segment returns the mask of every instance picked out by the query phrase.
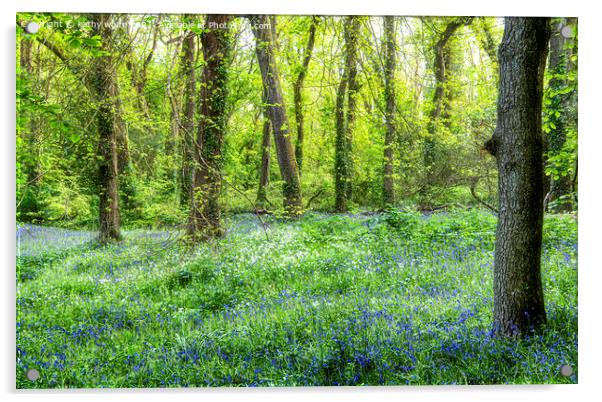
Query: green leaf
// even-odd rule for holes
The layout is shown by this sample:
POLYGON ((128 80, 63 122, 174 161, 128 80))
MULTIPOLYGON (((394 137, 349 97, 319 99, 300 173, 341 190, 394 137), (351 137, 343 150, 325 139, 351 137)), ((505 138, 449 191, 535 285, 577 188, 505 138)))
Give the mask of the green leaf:
POLYGON ((74 48, 78 48, 81 47, 81 41, 77 38, 71 38, 71 40, 69 42, 70 47, 74 48))
POLYGON ((80 136, 77 132, 74 132, 70 134, 69 139, 72 143, 75 143, 79 141, 81 137, 80 136))

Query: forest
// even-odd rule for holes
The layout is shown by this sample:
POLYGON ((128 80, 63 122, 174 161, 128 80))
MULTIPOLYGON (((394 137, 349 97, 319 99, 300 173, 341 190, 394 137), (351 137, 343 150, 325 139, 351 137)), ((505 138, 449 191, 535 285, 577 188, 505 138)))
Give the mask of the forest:
POLYGON ((577 17, 455 17, 145 14, 20 13, 16 14, 16 308, 16 388, 76 388, 577 383, 578 45, 577 17))

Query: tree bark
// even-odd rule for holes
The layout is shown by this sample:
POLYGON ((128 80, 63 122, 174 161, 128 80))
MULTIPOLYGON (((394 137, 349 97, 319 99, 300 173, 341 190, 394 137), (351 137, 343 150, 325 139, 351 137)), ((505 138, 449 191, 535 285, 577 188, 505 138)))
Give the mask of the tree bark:
POLYGON ((383 200, 385 205, 393 205, 395 202, 395 198, 393 174, 393 148, 396 135, 395 124, 395 93, 394 88, 395 78, 396 56, 395 19, 391 16, 383 17, 384 21, 385 49, 386 56, 384 74, 384 84, 386 132, 384 142, 384 167, 383 190, 383 200))
POLYGON ((221 211, 219 200, 221 185, 222 151, 226 126, 227 72, 231 49, 231 40, 228 25, 231 19, 230 15, 208 15, 206 22, 208 30, 201 35, 201 41, 205 65, 203 70, 200 94, 200 108, 197 139, 195 149, 195 166, 193 174, 193 191, 188 233, 194 240, 205 239, 222 236, 224 231, 221 225, 221 211))
POLYGON ((300 176, 302 172, 303 158, 304 124, 302 89, 307 72, 308 67, 312 56, 315 41, 315 37, 317 22, 317 17, 313 16, 309 30, 309 35, 307 44, 305 48, 303 60, 301 67, 294 85, 294 101, 296 122, 297 134, 297 139, 295 147, 295 154, 300 176))
POLYGON ((346 62, 348 74, 347 79, 348 103, 347 107, 346 124, 346 138, 349 157, 348 161, 349 163, 348 177, 346 189, 346 196, 348 200, 352 200, 353 184, 352 178, 354 169, 353 162, 353 133, 355 126, 357 111, 357 98, 359 95, 359 82, 357 78, 358 50, 358 45, 360 26, 360 17, 356 16, 351 16, 348 21, 349 25, 347 32, 346 42, 347 48, 347 58, 346 62))
POLYGON ((335 128, 336 132, 335 147, 335 210, 338 212, 346 212, 348 209, 346 193, 346 182, 348 179, 348 160, 350 156, 347 147, 345 123, 345 98, 347 83, 345 75, 342 76, 337 91, 335 109, 335 128))
POLYGON ((92 14, 95 33, 102 38, 102 47, 108 54, 95 57, 93 69, 94 73, 91 84, 98 103, 97 116, 97 122, 99 139, 98 146, 99 214, 99 225, 100 229, 99 238, 100 243, 104 244, 120 239, 119 176, 119 163, 117 146, 119 126, 119 122, 116 116, 115 105, 115 100, 118 94, 115 59, 112 54, 111 43, 113 39, 113 32, 110 24, 112 16, 108 14, 92 14))
MULTIPOLYGON (((550 40, 549 71, 551 75, 549 83, 549 87, 552 92, 558 91, 567 86, 566 75, 568 71, 568 55, 565 49, 565 44, 566 40, 560 31, 563 24, 567 19, 563 19, 553 31, 550 40)), ((556 94, 549 99, 551 103, 550 108, 555 111, 559 112, 560 116, 548 115, 548 123, 552 123, 555 127, 550 127, 547 140, 548 149, 546 153, 550 156, 554 156, 559 154, 562 150, 566 141, 566 126, 567 104, 568 96, 565 94, 556 94)), ((557 178, 551 177, 548 204, 554 202, 550 210, 554 212, 566 212, 572 210, 572 204, 570 196, 572 190, 571 179, 570 175, 565 172, 559 172, 562 174, 557 178)))
POLYGON ((348 204, 352 197, 352 174, 353 170, 352 155, 353 131, 355 123, 357 99, 359 88, 359 83, 357 79, 357 47, 360 25, 360 19, 356 16, 347 16, 345 22, 344 30, 345 46, 345 69, 338 88, 336 104, 336 130, 335 153, 335 209, 339 212, 347 212, 348 204), (345 112, 345 96, 347 96, 347 107, 345 112))
POLYGON ((548 42, 550 35, 549 18, 506 18, 504 36, 499 49, 500 75, 497 126, 492 138, 485 147, 496 156, 499 173, 499 189, 500 205, 495 244, 494 273, 494 330, 496 334, 506 336, 522 334, 545 323, 546 317, 540 269, 543 214, 542 111, 543 77, 548 49, 548 42))
POLYGON ((264 94, 263 119, 262 142, 262 150, 259 186, 257 195, 256 204, 256 209, 265 209, 268 202, 267 195, 267 188, 269 184, 270 160, 271 136, 271 125, 268 112, 267 101, 264 94))
POLYGON ((196 98, 195 94, 196 88, 196 74, 195 67, 196 45, 196 34, 189 30, 185 35, 182 46, 182 53, 181 62, 183 73, 185 77, 184 100, 183 112, 181 130, 182 154, 181 179, 181 204, 185 205, 191 202, 192 198, 192 177, 194 154, 194 148, 195 108, 196 98))
POLYGON ((270 117, 279 167, 284 184, 283 188, 285 214, 291 217, 299 216, 303 211, 299 174, 292 143, 290 137, 290 127, 282 94, 279 74, 274 53, 274 40, 270 27, 269 20, 265 15, 249 16, 253 32, 256 39, 256 55, 261 72, 263 85, 268 103, 268 113, 270 117))
MULTIPOLYGON (((26 174, 27 180, 26 187, 33 190, 36 194, 36 189, 40 183, 41 176, 40 171, 40 164, 39 155, 40 151, 38 129, 38 118, 35 114, 27 116, 26 124, 27 130, 24 136, 24 140, 28 143, 28 147, 31 151, 31 158, 26 165, 26 174)), ((21 39, 20 44, 20 65, 22 74, 21 78, 24 82, 29 81, 33 86, 34 72, 32 61, 32 49, 33 41, 28 39, 21 39)))

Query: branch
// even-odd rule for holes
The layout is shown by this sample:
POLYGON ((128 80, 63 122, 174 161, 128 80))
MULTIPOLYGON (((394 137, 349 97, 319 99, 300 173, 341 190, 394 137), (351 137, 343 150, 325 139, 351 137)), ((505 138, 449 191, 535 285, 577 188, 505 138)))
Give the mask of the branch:
MULTIPOLYGON (((62 61, 69 71, 81 82, 84 87, 89 88, 89 86, 85 76, 76 66, 74 66, 71 60, 57 45, 48 38, 43 37, 39 35, 34 35, 36 41, 43 45, 55 55, 58 59, 62 61)), ((27 33, 22 20, 17 25, 21 27, 24 32, 27 33)))
POLYGON ((313 201, 324 192, 324 188, 321 188, 309 199, 306 205, 305 209, 309 209, 310 206, 313 201))
POLYGON ((471 194, 475 200, 489 209, 496 214, 498 214, 499 210, 480 198, 476 192, 476 186, 480 178, 476 176, 472 176, 470 180, 471 180, 470 190, 471 194))

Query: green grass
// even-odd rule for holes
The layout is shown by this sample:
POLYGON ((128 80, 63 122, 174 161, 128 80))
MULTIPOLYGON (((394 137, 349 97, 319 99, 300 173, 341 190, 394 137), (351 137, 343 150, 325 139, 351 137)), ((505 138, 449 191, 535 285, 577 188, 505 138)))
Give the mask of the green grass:
POLYGON ((490 333, 492 314, 492 264, 496 217, 479 210, 459 210, 427 216, 397 211, 379 215, 342 215, 312 214, 293 222, 268 217, 266 231, 252 215, 237 215, 227 220, 227 235, 221 240, 191 249, 177 239, 178 233, 134 230, 125 232, 125 242, 103 248, 93 245, 91 233, 30 226, 19 228, 20 255, 17 260, 17 388, 106 387, 252 386, 543 383, 577 383, 577 252, 576 221, 569 215, 546 216, 544 233, 543 278, 549 323, 546 330, 519 341, 495 339, 490 333), (561 364, 571 364, 575 373, 566 379, 558 374, 561 364), (24 374, 31 368, 39 369, 42 378, 33 383, 24 374))

